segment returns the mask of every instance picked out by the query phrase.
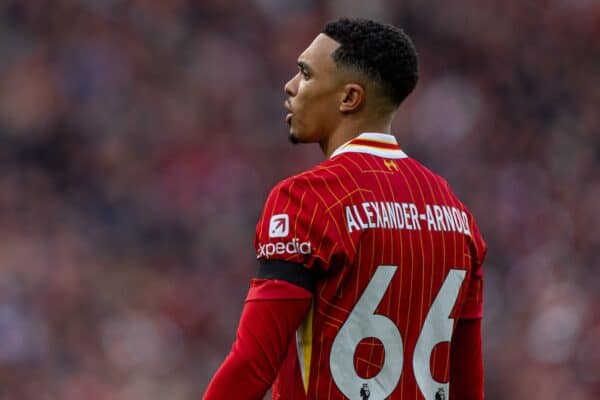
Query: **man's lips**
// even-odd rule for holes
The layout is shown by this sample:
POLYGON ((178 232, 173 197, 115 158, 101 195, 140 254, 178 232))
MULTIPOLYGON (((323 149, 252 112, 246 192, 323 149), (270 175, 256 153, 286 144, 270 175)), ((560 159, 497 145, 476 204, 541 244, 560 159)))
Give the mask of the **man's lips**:
POLYGON ((291 122, 293 114, 291 108, 291 106, 289 100, 287 100, 284 102, 284 106, 288 113, 285 117, 285 121, 288 125, 292 123, 291 122))

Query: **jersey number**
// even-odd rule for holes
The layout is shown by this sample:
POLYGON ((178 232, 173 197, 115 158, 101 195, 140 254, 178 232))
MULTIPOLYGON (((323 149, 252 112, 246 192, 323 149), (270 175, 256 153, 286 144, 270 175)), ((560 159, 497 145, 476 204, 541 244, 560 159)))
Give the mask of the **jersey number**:
MULTIPOLYGON (((330 356, 330 366, 333 379, 341 392, 351 400, 364 400, 364 388, 368 388, 372 399, 384 399, 394 391, 400 379, 403 366, 404 351, 402 337, 398 328, 391 319, 384 315, 375 314, 376 309, 388 288, 398 267, 394 266, 379 266, 374 275, 335 338, 332 345, 330 356), (378 374, 368 379, 359 376, 354 367, 354 351, 360 342, 367 338, 376 338, 383 344, 385 353, 384 363, 378 374)), ((416 344, 413 360, 413 367, 415 378, 421 392, 426 400, 436 400, 436 392, 448 393, 448 383, 437 382, 433 377, 430 368, 430 359, 433 348, 439 343, 450 342, 453 328, 453 320, 449 315, 457 299, 459 291, 467 272, 463 270, 451 269, 429 311, 416 344)))

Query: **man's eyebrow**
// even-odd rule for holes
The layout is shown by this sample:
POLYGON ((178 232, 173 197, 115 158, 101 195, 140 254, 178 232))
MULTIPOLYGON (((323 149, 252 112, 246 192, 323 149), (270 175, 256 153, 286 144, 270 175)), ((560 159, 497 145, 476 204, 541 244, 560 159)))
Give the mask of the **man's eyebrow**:
POLYGON ((307 72, 312 72, 312 70, 308 64, 306 62, 302 61, 298 61, 297 64, 299 68, 306 71, 307 72))

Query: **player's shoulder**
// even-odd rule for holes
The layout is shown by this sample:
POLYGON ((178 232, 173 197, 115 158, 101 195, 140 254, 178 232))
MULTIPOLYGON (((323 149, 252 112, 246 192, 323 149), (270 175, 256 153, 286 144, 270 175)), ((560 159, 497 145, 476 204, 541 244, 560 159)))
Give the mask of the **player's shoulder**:
POLYGON ((314 179, 307 171, 302 172, 285 178, 276 183, 271 189, 267 198, 265 205, 266 209, 285 207, 286 209, 290 204, 294 204, 306 201, 314 204, 318 202, 316 198, 312 193, 314 185, 313 183, 314 179))
POLYGON ((410 157, 409 161, 411 168, 420 170, 420 176, 427 180, 429 185, 434 186, 439 191, 443 192, 446 197, 452 202, 458 205, 467 212, 467 208, 458 197, 451 185, 446 178, 432 170, 418 161, 410 157))
POLYGON ((414 161, 415 165, 422 169, 424 173, 430 177, 430 182, 435 182, 441 190, 445 191, 446 196, 451 203, 466 213, 475 240, 481 242, 482 247, 486 247, 481 234, 478 229, 474 214, 470 210, 467 206, 459 197, 455 192, 451 185, 447 180, 447 179, 434 172, 427 167, 415 160, 414 161))
POLYGON ((428 167, 417 160, 410 157, 406 157, 406 162, 412 169, 420 171, 420 175, 432 183, 451 189, 450 185, 445 178, 432 170, 428 167))
POLYGON ((325 191, 337 191, 342 184, 349 181, 354 172, 352 166, 348 166, 334 160, 326 160, 309 169, 281 180, 273 187, 272 192, 296 193, 308 193, 316 196, 325 191))
POLYGON ((310 187, 310 175, 307 175, 307 171, 301 173, 290 176, 283 179, 278 182, 272 187, 270 195, 277 194, 291 194, 297 192, 303 192, 307 191, 310 187))

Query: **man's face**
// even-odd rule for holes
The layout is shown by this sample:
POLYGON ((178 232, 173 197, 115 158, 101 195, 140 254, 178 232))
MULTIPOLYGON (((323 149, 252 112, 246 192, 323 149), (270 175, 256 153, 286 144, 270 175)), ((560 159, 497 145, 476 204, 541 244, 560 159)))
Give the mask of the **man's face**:
POLYGON ((324 34, 319 34, 298 58, 298 72, 285 86, 285 91, 288 96, 285 105, 289 112, 286 117, 286 121, 290 126, 289 137, 292 142, 297 143, 321 142, 330 135, 336 127, 340 119, 339 103, 343 96, 343 84, 331 54, 339 47, 339 43, 324 34))

